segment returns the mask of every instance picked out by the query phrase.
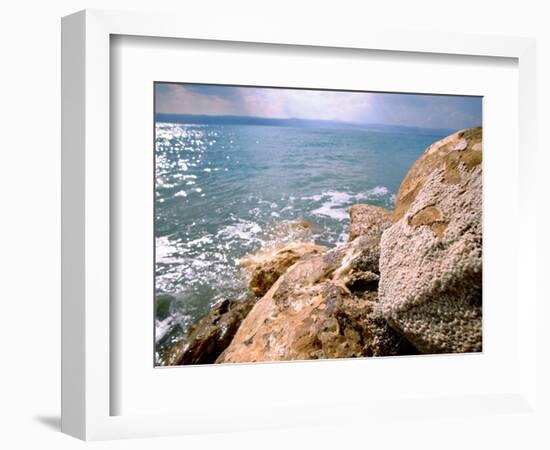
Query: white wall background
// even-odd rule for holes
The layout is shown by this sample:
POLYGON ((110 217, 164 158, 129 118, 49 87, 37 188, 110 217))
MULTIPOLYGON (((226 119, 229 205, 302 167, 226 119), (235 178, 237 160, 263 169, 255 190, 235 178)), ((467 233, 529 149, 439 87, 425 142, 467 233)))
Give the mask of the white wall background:
MULTIPOLYGON (((451 2, 415 0, 363 2, 341 0, 332 2, 278 1, 267 2, 238 0, 225 1, 145 0, 72 0, 42 1, 20 0, 3 3, 0 12, 0 149, 1 153, 0 174, 2 213, 0 221, 0 277, 2 368, 0 375, 0 447, 8 449, 45 447, 62 449, 82 448, 85 444, 59 433, 60 293, 60 17, 84 8, 179 11, 190 20, 203 20, 208 27, 209 17, 220 15, 239 26, 239 22, 259 18, 278 22, 282 26, 307 26, 313 22, 324 25, 329 33, 337 33, 339 27, 357 27, 358 31, 375 24, 395 29, 531 36, 538 38, 538 68, 539 216, 539 274, 548 273, 542 266, 549 239, 541 234, 548 214, 548 187, 543 185, 550 160, 547 140, 543 135, 550 121, 550 15, 543 1, 492 1, 466 0, 451 2)), ((154 447, 203 448, 279 448, 283 446, 329 448, 383 446, 387 448, 457 448, 489 446, 496 448, 543 448, 544 443, 535 441, 536 424, 514 416, 421 423, 415 420, 376 429, 325 428, 143 440, 93 443, 94 448, 150 448, 154 447), (484 430, 497 419, 501 432, 488 435, 484 430), (449 428, 445 441, 434 429, 449 428)), ((549 331, 541 330, 541 337, 548 343, 549 331)), ((548 363, 541 360, 548 376, 548 363)), ((548 355, 548 348, 538 349, 548 355)))

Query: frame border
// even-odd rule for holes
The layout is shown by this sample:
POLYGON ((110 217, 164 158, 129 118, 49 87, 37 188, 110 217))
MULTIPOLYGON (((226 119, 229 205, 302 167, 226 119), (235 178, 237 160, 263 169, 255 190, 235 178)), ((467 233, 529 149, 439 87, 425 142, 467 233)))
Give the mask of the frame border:
MULTIPOLYGON (((199 21, 186 21, 184 27, 178 17, 168 14, 85 10, 62 18, 62 250, 62 431, 77 438, 89 440, 169 435, 212 431, 201 417, 193 423, 183 423, 178 414, 156 418, 144 416, 110 416, 110 326, 110 164, 109 159, 110 137, 110 110, 109 73, 110 35, 118 35, 211 40, 250 43, 276 44, 405 52, 514 58, 518 60, 519 80, 519 142, 521 157, 518 163, 521 217, 518 261, 536 261, 536 188, 533 177, 536 171, 536 50, 535 39, 443 33, 417 33, 349 30, 334 35, 311 30, 306 37, 296 29, 282 29, 264 22, 252 23, 245 28, 221 22, 205 28, 199 21)), ((537 394, 536 386, 537 336, 536 321, 537 291, 535 282, 522 288, 522 308, 518 312, 521 370, 520 393, 484 400, 486 413, 493 414, 503 409, 509 410, 510 402, 522 409, 533 411, 537 394)), ((357 405, 353 412, 364 417, 381 406, 357 405)), ((274 426, 292 425, 294 415, 281 410, 283 418, 274 426)), ((534 279, 536 271, 518 263, 518 271, 534 279)), ((463 400, 445 400, 448 408, 454 410, 463 400)), ((324 414, 323 419, 335 419, 324 414)), ((236 431, 229 426, 225 431, 236 431)), ((243 430, 250 429, 243 423, 243 430)))

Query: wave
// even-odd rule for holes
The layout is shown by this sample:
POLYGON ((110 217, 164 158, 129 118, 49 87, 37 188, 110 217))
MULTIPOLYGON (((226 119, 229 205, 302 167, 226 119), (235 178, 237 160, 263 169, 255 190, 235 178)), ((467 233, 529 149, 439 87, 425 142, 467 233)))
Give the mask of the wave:
MULTIPOLYGON (((324 201, 319 207, 311 211, 312 215, 328 217, 339 221, 343 221, 349 219, 348 210, 349 206, 362 201, 377 199, 389 196, 391 192, 384 186, 377 186, 364 192, 356 193, 356 194, 347 192, 330 190, 316 195, 306 197, 302 197, 302 200, 311 200, 315 202, 324 201)), ((392 196, 388 199, 391 203, 392 196)))
POLYGON ((162 320, 155 320, 155 340, 157 344, 164 339, 179 323, 178 319, 174 314, 162 320))
POLYGON ((233 224, 223 227, 215 236, 229 239, 233 239, 235 238, 246 241, 259 240, 258 235, 263 230, 257 223, 253 221, 244 220, 240 220, 233 224))
POLYGON ((181 250, 178 246, 176 241, 171 241, 167 235, 162 237, 157 237, 155 240, 155 255, 156 263, 167 264, 172 264, 180 262, 181 258, 179 256, 181 250))

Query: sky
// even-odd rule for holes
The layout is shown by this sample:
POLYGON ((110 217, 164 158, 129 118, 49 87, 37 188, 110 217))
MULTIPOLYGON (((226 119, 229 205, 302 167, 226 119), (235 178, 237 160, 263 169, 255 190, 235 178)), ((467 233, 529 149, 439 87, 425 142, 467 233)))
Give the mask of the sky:
POLYGON ((311 90, 223 86, 215 85, 156 83, 155 109, 157 113, 176 114, 250 116, 266 118, 291 118, 321 120, 331 120, 364 124, 376 124, 409 126, 427 128, 461 129, 481 125, 482 115, 481 97, 377 93, 311 90))

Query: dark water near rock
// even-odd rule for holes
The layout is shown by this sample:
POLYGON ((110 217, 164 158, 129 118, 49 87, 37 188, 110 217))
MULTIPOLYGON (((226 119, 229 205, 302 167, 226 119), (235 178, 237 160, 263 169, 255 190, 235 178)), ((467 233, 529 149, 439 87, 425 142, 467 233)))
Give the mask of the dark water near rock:
POLYGON ((256 251, 271 240, 292 240, 287 228, 282 234, 280 222, 304 218, 311 223, 314 240, 321 245, 334 246, 347 240, 348 207, 356 203, 367 203, 390 208, 403 177, 425 148, 448 133, 437 135, 420 132, 385 132, 357 129, 329 129, 234 125, 195 125, 156 123, 156 200, 155 211, 157 312, 156 333, 159 363, 164 348, 181 337, 196 320, 206 314, 212 305, 225 298, 238 298, 247 295, 242 273, 238 265, 239 258, 256 251))

